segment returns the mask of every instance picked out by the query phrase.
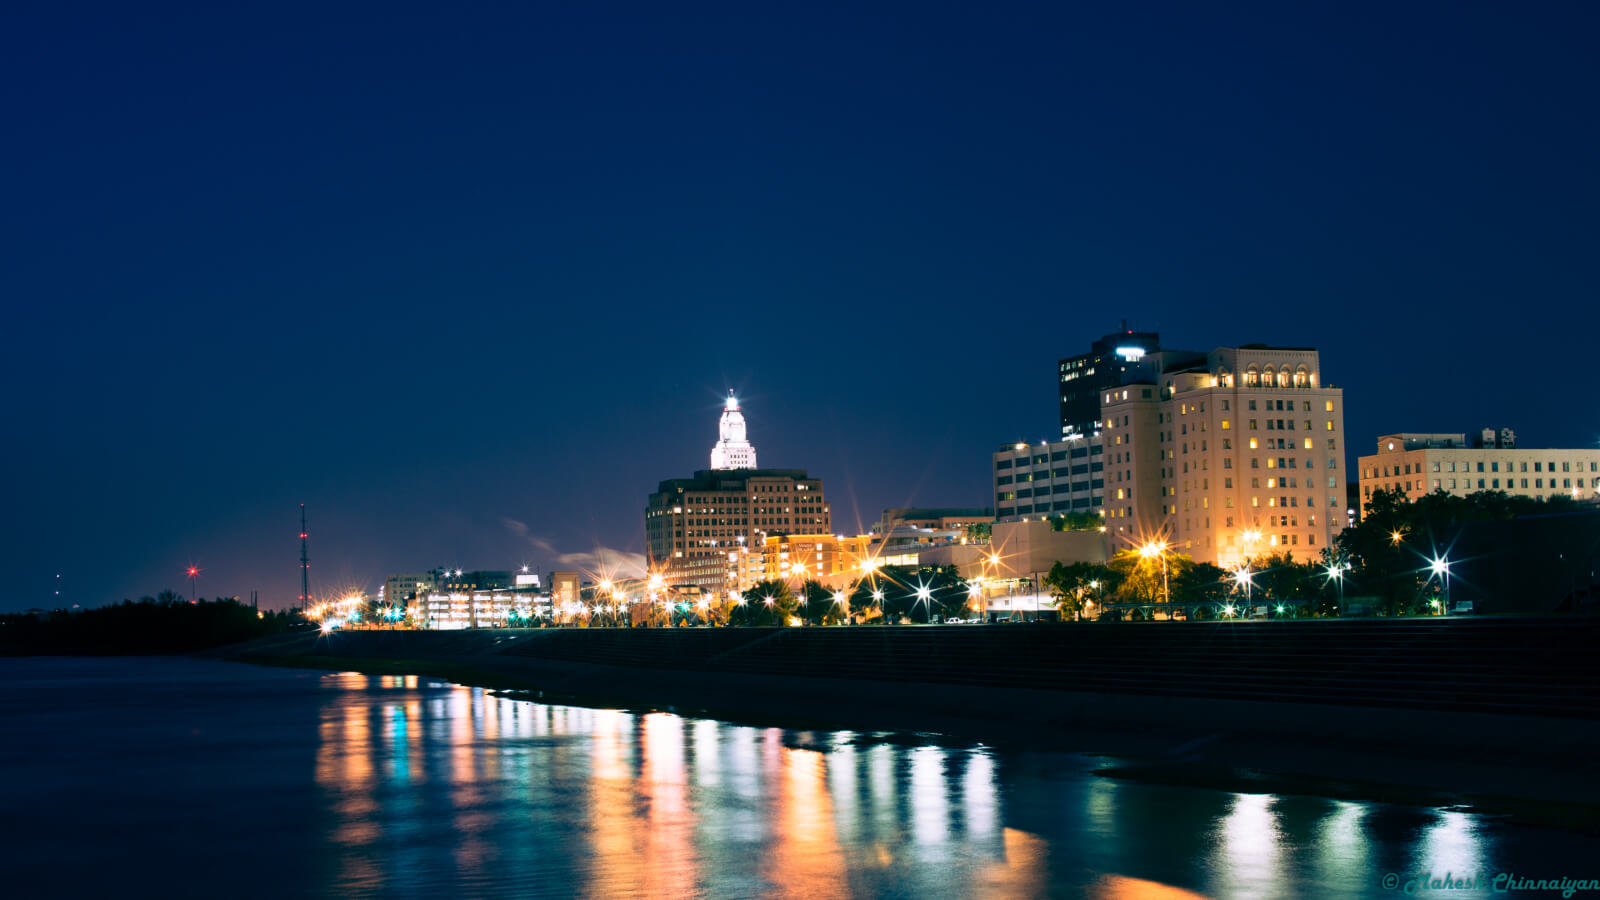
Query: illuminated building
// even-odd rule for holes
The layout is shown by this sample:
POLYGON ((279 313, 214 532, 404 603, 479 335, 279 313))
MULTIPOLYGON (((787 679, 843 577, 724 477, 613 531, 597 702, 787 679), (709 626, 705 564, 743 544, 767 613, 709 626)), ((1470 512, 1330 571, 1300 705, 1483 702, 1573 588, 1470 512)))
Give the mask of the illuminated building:
POLYGON ((1124 319, 1122 331, 1106 335, 1092 343, 1089 352, 1060 360, 1058 366, 1061 438, 1076 434, 1087 438, 1099 432, 1102 418, 1100 414, 1101 397, 1105 389, 1121 385, 1130 367, 1152 353, 1160 351, 1159 332, 1132 332, 1124 319))
POLYGON ((730 389, 719 423, 719 440, 711 450, 711 470, 757 469, 756 454, 752 444, 747 440, 745 419, 736 399, 730 389))
POLYGON ((647 500, 645 515, 647 559, 652 572, 661 572, 669 589, 695 586, 706 591, 734 590, 760 562, 761 547, 769 534, 822 534, 831 531, 831 514, 824 495, 822 481, 796 469, 757 469, 754 449, 747 440, 743 415, 731 391, 719 421, 719 440, 711 452, 712 468, 695 472, 692 478, 664 480, 647 500))
POLYGON ((829 533, 832 518, 821 479, 809 477, 804 470, 773 469, 700 470, 692 478, 664 480, 646 502, 645 523, 648 560, 652 571, 662 572, 669 587, 695 585, 707 591, 726 591, 740 584, 751 555, 758 557, 767 535, 829 533))
POLYGON ((436 630, 453 630, 469 628, 503 627, 515 617, 521 620, 528 620, 536 617, 547 618, 551 617, 550 598, 529 590, 496 589, 459 592, 440 592, 427 594, 425 605, 427 627, 436 630))
POLYGON ((1103 506, 1104 482, 1104 461, 1102 440, 1098 434, 1086 437, 1074 434, 1070 439, 1033 445, 1022 443, 1006 444, 994 453, 992 461, 996 521, 1012 521, 1033 516, 1057 516, 1067 513, 1100 513, 1103 506))
POLYGON ((1342 390, 1324 384, 1316 349, 1247 345, 1199 354, 1161 353, 1127 374, 1128 383, 1102 392, 1105 513, 1112 551, 1158 540, 1198 561, 1233 567, 1250 558, 1286 551, 1302 561, 1315 560, 1344 524, 1345 496, 1342 390))
POLYGON ((553 571, 551 575, 550 595, 553 606, 557 611, 567 609, 572 605, 583 602, 581 574, 576 571, 553 571))
POLYGON ((413 574, 395 574, 387 577, 381 590, 380 597, 383 604, 406 609, 416 602, 418 597, 425 597, 438 591, 442 585, 445 572, 440 568, 425 573, 413 574))
POLYGON ((1587 501, 1600 500, 1600 448, 1576 449, 1545 449, 1517 448, 1513 431, 1486 429, 1476 435, 1397 433, 1378 438, 1376 454, 1359 458, 1362 509, 1377 490, 1399 491, 1412 501, 1437 490, 1461 497, 1479 491, 1502 491, 1508 494, 1540 498, 1568 497, 1587 501))
POLYGON ((767 536, 761 548, 760 578, 746 577, 739 589, 743 589, 760 580, 778 580, 802 582, 808 580, 816 580, 829 587, 851 586, 860 576, 862 563, 867 559, 871 535, 796 534, 767 536))

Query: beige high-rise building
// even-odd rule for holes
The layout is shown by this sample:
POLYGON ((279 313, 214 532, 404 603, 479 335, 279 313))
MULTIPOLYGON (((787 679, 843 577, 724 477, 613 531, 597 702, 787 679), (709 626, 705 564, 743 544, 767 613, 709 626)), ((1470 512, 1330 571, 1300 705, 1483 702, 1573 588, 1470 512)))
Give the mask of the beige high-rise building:
POLYGON ((1479 435, 1399 433, 1379 437, 1376 454, 1359 458, 1361 498, 1363 511, 1376 490, 1399 491, 1412 501, 1438 490, 1460 496, 1481 491, 1501 491, 1509 494, 1541 498, 1565 497, 1587 501, 1600 501, 1600 449, 1537 449, 1516 447, 1515 434, 1509 430, 1484 429, 1479 435))
POLYGON ((1342 391, 1325 383, 1316 349, 1247 345, 1203 354, 1151 353, 1146 370, 1102 394, 1105 475, 1104 510, 1111 553, 1162 539, 1173 550, 1229 569, 1248 559, 1286 550, 1299 560, 1313 560, 1332 543, 1344 523, 1345 489, 1342 391))

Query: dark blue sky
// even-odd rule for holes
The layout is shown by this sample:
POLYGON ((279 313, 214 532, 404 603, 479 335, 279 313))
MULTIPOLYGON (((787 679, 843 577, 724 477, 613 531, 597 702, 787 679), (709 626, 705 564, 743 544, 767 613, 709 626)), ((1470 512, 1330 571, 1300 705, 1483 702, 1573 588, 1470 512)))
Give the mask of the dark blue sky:
POLYGON ((434 565, 551 568, 557 553, 642 549, 642 503, 657 481, 705 467, 724 390, 739 389, 763 465, 807 468, 826 479, 838 531, 870 523, 885 505, 987 503, 989 453, 999 442, 1055 432, 1054 365, 1127 317, 1179 347, 1261 342, 1319 346, 1326 379, 1345 388, 1353 452, 1383 431, 1512 426, 1527 445, 1591 445, 1600 434, 1593 374, 1600 259, 1600 69, 1593 4, 962 5, 568 4, 498 8, 61 4, 9 10, 0 40, 6 133, 0 144, 0 282, 10 343, 4 358, 5 561, 18 578, 0 608, 50 605, 57 572, 67 601, 91 604, 186 586, 183 566, 202 565, 201 595, 260 593, 274 607, 297 595, 297 503, 311 509, 313 572, 322 591, 434 565))

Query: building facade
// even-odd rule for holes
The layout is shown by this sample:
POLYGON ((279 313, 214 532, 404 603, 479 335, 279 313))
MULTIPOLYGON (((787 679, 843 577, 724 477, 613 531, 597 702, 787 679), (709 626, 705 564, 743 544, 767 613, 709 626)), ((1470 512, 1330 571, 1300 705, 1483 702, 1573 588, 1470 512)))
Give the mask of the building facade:
POLYGON ((664 576, 666 586, 675 589, 694 587, 710 592, 734 590, 762 567, 762 548, 768 535, 831 533, 831 513, 821 479, 811 477, 802 469, 755 469, 755 451, 747 440, 744 418, 731 392, 719 422, 719 439, 711 453, 713 469, 694 472, 693 478, 664 480, 648 498, 645 513, 647 560, 651 572, 664 576))
POLYGON ((1160 351, 1159 332, 1132 332, 1124 319, 1122 331, 1106 335, 1092 343, 1089 352, 1060 360, 1058 364, 1058 389, 1060 400, 1060 436, 1065 439, 1070 435, 1092 436, 1100 430, 1100 403, 1104 390, 1123 384, 1129 366, 1137 364, 1147 355, 1160 351))
POLYGON ((646 544, 651 571, 663 574, 669 587, 697 586, 710 592, 734 589, 741 581, 742 556, 760 556, 760 549, 769 535, 831 533, 831 514, 821 479, 811 477, 803 470, 765 469, 698 471, 692 478, 663 481, 647 501, 645 513, 646 544))
POLYGON ((550 619, 552 615, 550 597, 530 590, 474 590, 429 593, 426 598, 425 604, 427 627, 437 630, 454 630, 472 628, 504 627, 515 622, 526 622, 537 618, 550 619))
MULTIPOLYGON (((767 536, 762 547, 762 579, 778 580, 800 584, 808 580, 815 580, 830 588, 843 587, 854 583, 865 571, 864 566, 869 560, 870 535, 797 534, 767 536)), ((741 590, 755 582, 750 580, 741 590)))
POLYGON ((440 589, 445 574, 444 570, 436 569, 426 573, 389 575, 386 579, 380 593, 380 601, 385 605, 409 609, 420 597, 424 598, 440 589))
POLYGON ((1502 491, 1509 494, 1546 499, 1561 496, 1582 500, 1600 500, 1600 448, 1568 449, 1517 448, 1514 434, 1509 430, 1486 429, 1477 435, 1400 433, 1379 437, 1375 454, 1359 458, 1361 499, 1363 512, 1376 490, 1398 491, 1413 501, 1437 490, 1460 496, 1481 491, 1502 491))
POLYGON ((1067 513, 1098 513, 1102 511, 1104 492, 1104 450, 1102 438, 1098 434, 1033 445, 1020 443, 1003 445, 992 457, 995 520, 1000 522, 1067 513))
POLYGON ((1301 560, 1315 560, 1346 524, 1342 390, 1324 383, 1316 349, 1246 345, 1186 357, 1171 353, 1126 384, 1102 393, 1106 522, 1113 552, 1156 540, 1201 562, 1232 568, 1251 558, 1286 551, 1301 560))

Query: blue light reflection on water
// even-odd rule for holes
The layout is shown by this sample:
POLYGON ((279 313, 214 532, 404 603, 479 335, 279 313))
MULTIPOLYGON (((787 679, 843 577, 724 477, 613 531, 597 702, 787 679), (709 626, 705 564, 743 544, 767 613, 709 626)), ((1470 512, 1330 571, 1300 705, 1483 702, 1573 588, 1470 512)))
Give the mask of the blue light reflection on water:
POLYGON ((1091 773, 1103 760, 1065 754, 891 743, 858 733, 786 731, 669 714, 543 705, 413 676, 326 675, 180 660, 0 660, 4 779, 0 801, 10 832, 23 884, 165 896, 303 894, 390 896, 1032 896, 1047 895, 1217 897, 1394 896, 1380 884, 1385 872, 1488 873, 1503 869, 1580 876, 1596 845, 1588 835, 1515 826, 1466 812, 1113 781, 1091 773), (71 864, 87 839, 105 865, 92 869, 71 864))

